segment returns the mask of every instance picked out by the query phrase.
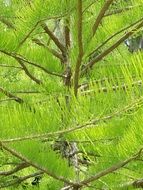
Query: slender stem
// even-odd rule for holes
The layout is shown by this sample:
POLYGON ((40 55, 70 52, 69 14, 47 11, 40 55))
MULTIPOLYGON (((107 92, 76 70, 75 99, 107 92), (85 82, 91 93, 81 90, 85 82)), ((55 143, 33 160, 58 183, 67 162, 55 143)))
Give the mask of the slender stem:
POLYGON ((10 181, 7 181, 7 183, 0 185, 0 189, 8 187, 13 186, 17 184, 19 184, 28 179, 31 178, 44 174, 44 172, 40 171, 33 173, 25 176, 19 177, 10 181))
POLYGON ((70 17, 67 17, 65 20, 65 26, 64 30, 65 36, 65 43, 67 50, 70 46, 70 25, 69 27, 70 23, 70 17))
POLYGON ((98 15, 96 20, 92 28, 93 35, 92 33, 93 37, 94 36, 97 30, 99 25, 100 25, 101 22, 104 17, 105 12, 107 11, 110 5, 111 5, 114 0, 106 0, 106 1, 98 15))
POLYGON ((83 51, 82 32, 83 34, 82 18, 82 0, 78 0, 77 5, 77 13, 78 19, 77 23, 78 37, 78 52, 79 50, 78 55, 77 62, 76 64, 74 78, 74 92, 75 96, 77 96, 78 88, 79 75, 81 63, 82 63, 83 51))
POLYGON ((109 12, 104 15, 105 17, 110 16, 121 13, 132 10, 132 9, 141 7, 142 5, 143 4, 138 4, 140 5, 130 6, 119 9, 114 10, 109 12))
POLYGON ((24 69, 21 67, 12 65, 0 64, 0 67, 11 68, 20 69, 24 69))
POLYGON ((31 80, 40 85, 41 83, 42 85, 42 81, 33 76, 29 71, 25 65, 21 60, 17 58, 17 60, 22 67, 25 73, 31 80))
POLYGON ((123 167, 132 161, 133 161, 141 157, 142 155, 143 148, 141 148, 138 153, 132 156, 127 159, 120 162, 112 166, 111 167, 104 170, 98 173, 94 176, 90 177, 89 178, 82 181, 80 183, 84 185, 88 184, 94 181, 99 179, 100 178, 113 172, 123 167))
POLYGON ((33 42, 40 46, 45 48, 46 49, 53 55, 58 58, 62 61, 63 60, 63 56, 55 50, 48 47, 48 45, 43 42, 42 41, 42 40, 35 38, 31 40, 33 41, 33 42))
POLYGON ((56 36, 55 36, 53 32, 51 31, 50 30, 44 21, 43 23, 42 21, 41 26, 44 30, 49 36, 61 51, 65 56, 66 52, 66 49, 56 36))
POLYGON ((21 163, 16 166, 16 167, 11 170, 7 171, 0 171, 0 176, 8 176, 13 174, 28 167, 30 166, 26 163, 24 162, 21 163))
POLYGON ((7 97, 12 98, 17 102, 21 104, 22 103, 24 102, 22 99, 14 95, 8 91, 1 87, 0 88, 0 92, 6 95, 7 97))
MULTIPOLYGON (((47 17, 47 18, 40 20, 36 23, 33 27, 26 35, 23 39, 23 41, 22 39, 20 43, 19 44, 19 48, 22 44, 23 46, 23 42, 24 44, 25 42, 30 36, 39 25, 43 22, 48 20, 57 19, 67 16, 71 11, 73 11, 74 8, 71 9, 71 10, 67 12, 62 14, 63 15, 57 16, 47 17)), ((53 30, 52 34, 54 32, 53 30)))
POLYGON ((8 27, 8 28, 15 29, 15 28, 14 24, 9 21, 9 20, 5 18, 0 16, 0 21, 8 27))

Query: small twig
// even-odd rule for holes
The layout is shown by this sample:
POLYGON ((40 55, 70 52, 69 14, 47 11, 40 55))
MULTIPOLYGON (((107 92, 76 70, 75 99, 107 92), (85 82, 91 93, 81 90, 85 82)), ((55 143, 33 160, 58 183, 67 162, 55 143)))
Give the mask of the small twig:
POLYGON ((85 154, 89 156, 97 157, 101 157, 101 155, 90 152, 86 152, 80 150, 73 152, 67 156, 72 157, 77 154, 85 154))
POLYGON ((12 93, 19 94, 37 94, 44 93, 44 91, 12 91, 12 93))
POLYGON ((82 12, 83 15, 94 3, 98 0, 95 0, 89 4, 82 12))
POLYGON ((35 38, 31 40, 33 41, 33 42, 40 46, 45 48, 46 49, 53 55, 58 58, 62 61, 64 59, 62 55, 62 54, 59 53, 55 50, 50 48, 43 42, 39 39, 35 38))
POLYGON ((19 44, 19 48, 22 44, 23 46, 23 42, 24 44, 25 42, 30 36, 37 27, 38 26, 43 22, 47 21, 45 20, 50 20, 55 19, 53 20, 58 19, 66 16, 73 10, 75 9, 73 7, 71 10, 66 13, 63 14, 59 16, 48 17, 44 19, 38 21, 33 27, 27 34, 24 38, 19 44))
POLYGON ((8 28, 15 29, 15 28, 14 24, 9 21, 9 20, 5 18, 0 16, 0 21, 8 27, 8 28))
POLYGON ((17 184, 19 184, 28 179, 31 178, 38 176, 43 174, 45 172, 40 171, 39 172, 33 173, 29 175, 21 177, 15 178, 17 179, 11 180, 9 183, 9 181, 5 184, 0 185, 0 188, 4 188, 16 185, 17 184))
POLYGON ((19 164, 15 167, 15 168, 9 171, 0 171, 0 176, 8 176, 13 174, 19 171, 28 167, 30 166, 26 163, 24 162, 19 164))
POLYGON ((143 179, 139 179, 135 180, 131 182, 124 184, 123 183, 120 187, 119 185, 119 189, 123 189, 134 188, 143 188, 143 179))
POLYGON ((1 87, 0 88, 0 92, 7 96, 7 97, 12 98, 17 102, 21 104, 22 103, 24 102, 22 99, 14 95, 8 91, 1 87))
POLYGON ((21 67, 12 65, 0 64, 0 67, 12 68, 19 69, 24 69, 21 67))
POLYGON ((6 99, 1 99, 0 102, 13 101, 14 100, 15 102, 16 98, 8 98, 6 99))
POLYGON ((71 44, 70 39, 70 17, 66 18, 65 19, 65 25, 64 30, 65 44, 65 45, 68 50, 71 44))
MULTIPOLYGON (((86 82, 79 85, 78 88, 81 90, 85 90, 89 88, 91 83, 91 86, 94 86, 98 84, 102 84, 106 82, 112 83, 110 82, 112 82, 112 78, 104 77, 106 78, 97 79, 96 81, 96 79, 89 82, 86 82)), ((116 77, 118 78, 114 77, 114 81, 115 80, 121 79, 119 80, 125 79, 125 77, 116 77)), ((134 74, 131 78, 134 79, 132 78, 136 78, 136 77, 134 74)))
POLYGON ((31 80, 40 85, 41 83, 42 85, 42 81, 33 76, 29 71, 25 65, 21 60, 21 59, 16 58, 16 59, 18 62, 22 67, 25 73, 31 80))
POLYGON ((105 17, 110 16, 121 13, 131 10, 135 8, 141 7, 143 5, 139 4, 141 5, 130 6, 119 9, 111 11, 110 11, 103 16, 105 17))
MULTIPOLYGON (((69 143, 73 143, 74 142, 79 144, 83 144, 86 143, 84 144, 88 143, 86 144, 90 143, 88 144, 95 143, 107 143, 109 141, 118 140, 119 137, 112 137, 114 138, 109 138, 105 139, 107 138, 103 139, 89 140, 75 140, 77 139, 73 140, 68 140, 69 143)), ((58 142, 62 142, 60 143, 64 142, 61 140, 56 140, 56 141, 52 139, 46 138, 41 141, 43 142, 53 142, 51 141, 58 142)))

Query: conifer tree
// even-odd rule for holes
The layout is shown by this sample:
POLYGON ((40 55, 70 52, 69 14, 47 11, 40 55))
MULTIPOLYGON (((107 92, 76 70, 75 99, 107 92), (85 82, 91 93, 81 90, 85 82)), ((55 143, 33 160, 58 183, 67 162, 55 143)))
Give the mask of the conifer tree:
POLYGON ((23 189, 58 190, 123 189, 130 189, 143 188, 142 164, 143 154, 143 107, 143 55, 142 51, 143 45, 142 31, 143 27, 143 0, 40 0, 0 0, 0 124, 0 189, 23 189))

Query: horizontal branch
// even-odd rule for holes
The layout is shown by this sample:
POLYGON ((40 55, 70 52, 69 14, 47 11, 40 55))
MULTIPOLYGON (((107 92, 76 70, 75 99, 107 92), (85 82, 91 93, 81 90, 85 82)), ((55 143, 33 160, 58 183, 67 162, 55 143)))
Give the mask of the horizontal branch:
POLYGON ((14 100, 15 102, 15 98, 8 98, 4 99, 0 99, 0 104, 2 102, 13 101, 14 100))
POLYGON ((29 91, 31 90, 27 91, 22 91, 18 90, 20 91, 14 91, 11 93, 22 94, 39 94, 45 92, 43 91, 31 91, 33 90, 29 91))
POLYGON ((11 53, 0 49, 0 52, 5 54, 6 55, 7 55, 15 59, 16 61, 18 59, 24 62, 25 63, 29 64, 36 67, 40 69, 46 73, 50 75, 53 75, 59 77, 65 78, 65 76, 61 74, 54 72, 52 72, 48 70, 44 67, 38 64, 28 60, 24 57, 21 55, 15 53, 11 53))
MULTIPOLYGON (((106 82, 107 82, 111 83, 112 82, 112 78, 104 77, 106 78, 96 79, 89 82, 84 82, 86 83, 79 84, 78 88, 81 90, 85 90, 89 88, 91 86, 89 85, 95 86, 97 84, 102 84, 106 82)), ((126 78, 123 76, 121 77, 114 77, 115 80, 119 80, 120 78, 120 81, 126 78)), ((134 74, 132 77, 133 78, 131 79, 136 78, 134 74)))
POLYGON ((0 64, 0 67, 12 68, 19 69, 24 69, 21 67, 12 65, 0 64))
POLYGON ((127 112, 139 107, 138 105, 143 102, 143 97, 140 98, 132 103, 128 105, 123 108, 112 113, 103 117, 102 117, 95 119, 90 120, 84 124, 76 126, 77 127, 69 128, 67 129, 54 132, 47 133, 43 134, 34 135, 21 137, 10 139, 5 140, 1 140, 2 143, 10 143, 15 142, 28 140, 35 139, 40 139, 49 137, 53 137, 59 135, 65 135, 72 132, 83 129, 83 128, 87 128, 91 126, 95 127, 94 128, 98 126, 97 124, 101 122, 104 122, 110 120, 115 117, 117 117, 127 112))
MULTIPOLYGON (((77 139, 73 140, 68 140, 69 143, 75 143, 73 142, 80 144, 86 144, 90 143, 88 144, 95 143, 107 143, 109 141, 110 142, 111 141, 118 140, 119 137, 112 137, 114 138, 101 139, 87 140, 75 140, 77 139)), ((60 142, 61 143, 66 141, 64 140, 65 141, 61 140, 54 140, 47 138, 45 138, 41 141, 44 142, 50 142, 50 143, 54 141, 55 142, 60 142)))
POLYGON ((19 171, 28 167, 30 166, 26 163, 24 162, 19 164, 15 167, 15 168, 9 171, 0 171, 0 176, 8 176, 13 174, 19 171))

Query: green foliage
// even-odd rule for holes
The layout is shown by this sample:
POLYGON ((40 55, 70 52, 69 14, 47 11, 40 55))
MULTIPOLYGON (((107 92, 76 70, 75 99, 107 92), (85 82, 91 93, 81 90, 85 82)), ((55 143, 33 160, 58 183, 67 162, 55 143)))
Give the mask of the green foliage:
MULTIPOLYGON (((62 0, 59 4, 59 0, 40 0, 28 1, 14 0, 10 6, 6 6, 2 0, 0 2, 0 68, 0 142, 2 142, 0 154, 0 188, 12 188, 5 185, 14 181, 13 176, 15 173, 7 176, 1 175, 1 171, 8 171, 14 168, 10 163, 18 163, 27 160, 31 167, 26 168, 15 174, 20 177, 28 175, 38 170, 46 171, 41 180, 39 186, 33 187, 31 183, 33 176, 27 179, 27 189, 44 189, 55 190, 63 187, 66 183, 63 179, 68 180, 71 182, 77 182, 77 169, 79 173, 79 182, 131 157, 142 148, 143 143, 143 107, 143 92, 142 88, 143 84, 143 52, 138 51, 133 54, 129 52, 123 43, 104 57, 83 75, 81 75, 79 80, 78 97, 75 97, 73 90, 75 70, 78 55, 77 0, 62 0), (46 23, 49 29, 53 32, 55 19, 60 18, 60 22, 63 27, 68 25, 65 20, 70 17, 71 46, 68 50, 68 54, 72 75, 69 87, 64 83, 66 67, 59 58, 54 56, 51 52, 51 49, 62 55, 61 49, 57 47, 41 26, 42 20, 46 23), (23 63, 32 76, 41 81, 40 85, 33 80, 26 72, 18 60, 21 59, 23 63), (1 21, 2 16, 12 24, 14 28, 10 28, 7 24, 1 21), (69 154, 74 154, 72 148, 74 142, 78 149, 74 156, 69 154), (78 157, 78 168, 74 167, 75 155, 78 157), (16 152, 21 158, 6 149, 3 145, 16 152), (18 104, 16 97, 22 98, 23 103, 18 104), (42 45, 34 42, 35 38, 41 40, 42 45), (61 177, 62 179, 57 179, 53 176, 61 177), (1 88, 7 91, 5 94, 1 88), (53 175, 47 176, 48 172, 53 175)), ((104 0, 90 2, 87 0, 83 2, 83 39, 84 55, 82 61, 83 66, 89 62, 89 54, 102 44, 97 53, 97 57, 110 47, 129 31, 134 27, 131 27, 121 32, 104 45, 103 42, 120 30, 132 24, 141 18, 143 9, 142 0, 122 1, 113 3, 107 11, 94 36, 92 38, 92 26, 105 2, 104 0), (116 11, 124 9, 117 14, 116 11)), ((126 189, 125 184, 142 178, 142 158, 129 163, 128 165, 108 174, 89 184, 89 186, 84 185, 83 189, 126 189)), ((12 184, 14 188, 23 189, 24 182, 12 184)), ((134 32, 135 35, 142 33, 142 28, 134 32)))

